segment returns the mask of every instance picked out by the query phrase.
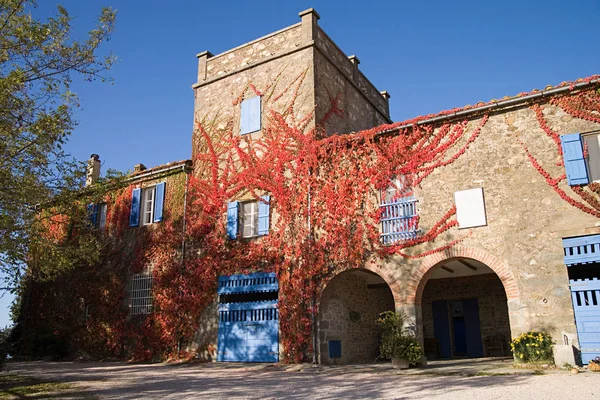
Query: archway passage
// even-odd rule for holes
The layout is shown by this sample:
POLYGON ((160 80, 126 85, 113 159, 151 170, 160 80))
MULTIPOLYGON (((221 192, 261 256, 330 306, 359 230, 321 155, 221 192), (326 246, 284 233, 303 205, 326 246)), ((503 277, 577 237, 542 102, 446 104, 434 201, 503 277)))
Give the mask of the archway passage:
POLYGON ((318 320, 319 362, 323 364, 348 364, 371 363, 377 359, 379 352, 380 331, 375 322, 381 312, 395 309, 394 298, 389 286, 381 276, 368 270, 362 269, 353 269, 341 273, 336 276, 328 283, 321 296, 318 320))
POLYGON ((511 335, 507 300, 507 296, 502 282, 493 270, 486 265, 476 260, 465 258, 456 258, 443 261, 434 267, 428 274, 421 298, 422 328, 426 358, 430 359, 470 357, 508 356, 511 335))

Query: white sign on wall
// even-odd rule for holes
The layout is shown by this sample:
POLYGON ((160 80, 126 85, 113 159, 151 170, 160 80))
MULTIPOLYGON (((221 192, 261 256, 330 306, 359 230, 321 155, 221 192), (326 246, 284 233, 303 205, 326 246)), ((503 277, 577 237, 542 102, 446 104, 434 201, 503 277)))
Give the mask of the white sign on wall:
POLYGON ((483 226, 487 225, 487 223, 483 192, 483 188, 476 188, 472 189, 455 192, 455 199, 457 218, 459 229, 483 226))

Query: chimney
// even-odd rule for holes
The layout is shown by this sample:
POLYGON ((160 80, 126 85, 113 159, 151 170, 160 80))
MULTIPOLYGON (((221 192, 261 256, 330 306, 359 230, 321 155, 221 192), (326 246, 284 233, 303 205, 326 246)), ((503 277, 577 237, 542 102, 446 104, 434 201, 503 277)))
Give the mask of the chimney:
POLYGON ((147 169, 145 165, 140 163, 134 166, 134 174, 145 170, 147 169))
POLYGON ((85 186, 90 186, 97 182, 100 176, 100 167, 101 163, 99 157, 99 155, 95 154, 91 154, 90 158, 87 163, 86 176, 86 182, 85 186))
POLYGON ((381 91, 380 93, 383 97, 385 101, 385 109, 386 115, 389 119, 390 116, 389 105, 389 98, 392 96, 386 91, 381 91))

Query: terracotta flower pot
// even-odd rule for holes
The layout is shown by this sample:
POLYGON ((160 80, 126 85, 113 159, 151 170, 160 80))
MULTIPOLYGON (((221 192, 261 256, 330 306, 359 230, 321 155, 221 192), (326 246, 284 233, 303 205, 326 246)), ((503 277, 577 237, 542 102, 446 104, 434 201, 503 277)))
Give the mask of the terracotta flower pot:
POLYGON ((600 372, 600 364, 590 362, 588 365, 588 369, 595 372, 600 372))
POLYGON ((406 361, 402 359, 400 359, 392 358, 392 367, 396 369, 408 369, 409 367, 409 363, 406 361))

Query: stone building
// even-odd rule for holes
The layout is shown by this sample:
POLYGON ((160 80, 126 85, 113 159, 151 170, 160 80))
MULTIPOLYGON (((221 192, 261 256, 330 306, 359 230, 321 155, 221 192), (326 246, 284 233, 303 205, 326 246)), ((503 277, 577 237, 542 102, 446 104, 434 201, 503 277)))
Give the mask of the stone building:
MULTIPOLYGON (((380 210, 380 243, 392 246, 437 232, 431 239, 388 257, 373 257, 324 281, 315 304, 318 314, 314 316, 314 358, 322 363, 370 363, 378 358, 379 332, 374 321, 383 310, 405 311, 428 359, 510 355, 509 339, 531 330, 548 332, 554 339, 556 364, 583 362, 600 353, 600 267, 600 234, 598 189, 593 183, 600 179, 600 113, 585 109, 598 104, 598 76, 574 82, 393 124, 389 116, 389 93, 377 90, 361 72, 357 56, 346 56, 318 25, 319 16, 312 8, 300 13, 301 22, 218 55, 205 51, 198 55, 198 75, 193 87, 195 96, 192 156, 194 163, 182 162, 138 173, 131 203, 130 226, 152 224, 158 197, 165 198, 164 180, 174 214, 185 230, 188 178, 205 179, 207 172, 196 160, 210 152, 207 135, 222 141, 229 134, 244 145, 264 136, 275 111, 305 127, 318 129, 325 136, 376 128, 378 137, 395 137, 420 127, 455 150, 432 159, 432 167, 417 185, 402 176, 389 176, 390 186, 370 195, 371 206, 380 210), (441 230, 440 217, 447 214, 456 220, 441 230), (148 215, 141 213, 140 204, 150 204, 148 215)), ((278 315, 281 287, 276 274, 257 271, 253 273, 219 276, 217 292, 207 294, 212 301, 202 312, 195 342, 188 345, 202 357, 222 361, 278 361, 283 349, 278 315)), ((253 239, 266 235, 278 216, 276 207, 270 208, 270 193, 259 193, 260 200, 245 193, 229 200, 226 219, 228 240, 253 239)), ((150 289, 145 286, 134 294, 131 279, 128 300, 133 314, 152 313, 150 289)), ((185 242, 179 248, 186 255, 185 242)), ((175 249, 182 241, 176 236, 175 249)))
MULTIPOLYGON (((528 155, 533 155, 553 177, 565 172, 554 140, 545 133, 532 106, 540 107, 542 118, 552 131, 562 135, 580 132, 585 141, 599 132, 600 123, 575 117, 553 102, 553 98, 598 88, 598 79, 589 79, 570 86, 566 85, 462 109, 457 112, 439 114, 417 124, 430 123, 438 131, 444 123, 464 120, 471 131, 482 125, 478 136, 456 160, 438 168, 415 188, 410 201, 412 213, 419 216, 419 230, 428 231, 444 211, 457 205, 459 227, 443 234, 444 243, 461 242, 449 248, 418 258, 393 257, 387 260, 376 259, 333 278, 324 290, 319 304, 318 329, 318 355, 321 363, 371 362, 377 358, 378 332, 373 322, 379 312, 389 309, 405 310, 413 319, 415 331, 424 344, 428 358, 469 357, 509 355, 509 339, 530 330, 548 331, 556 341, 556 361, 573 363, 583 335, 583 325, 576 326, 569 278, 593 278, 598 276, 593 268, 576 273, 566 267, 564 239, 599 233, 597 217, 581 211, 561 198, 560 192, 570 190, 566 181, 553 187, 533 166, 528 155), (330 358, 332 348, 336 349, 335 360, 330 358)), ((233 117, 233 131, 258 136, 268 117, 262 112, 277 93, 275 88, 289 86, 298 81, 296 119, 303 119, 314 109, 315 117, 310 124, 318 124, 329 108, 331 98, 338 95, 345 118, 329 118, 324 123, 325 133, 346 133, 389 123, 389 95, 376 89, 359 70, 357 56, 347 57, 318 26, 319 15, 313 9, 300 13, 302 22, 215 56, 206 51, 199 54, 198 80, 194 86, 196 120, 213 121, 224 130, 225 121, 233 117), (267 92, 258 92, 257 87, 268 87, 267 92)), ((278 100, 284 105, 294 94, 286 92, 278 100)), ((198 138, 193 137, 193 153, 202 147, 198 138)), ((593 177, 596 161, 592 158, 587 161, 593 177)), ((382 235, 400 232, 383 226, 382 235)), ((403 127, 394 126, 388 133, 399 133, 403 127)), ((597 305, 597 297, 590 297, 590 304, 597 305)))

